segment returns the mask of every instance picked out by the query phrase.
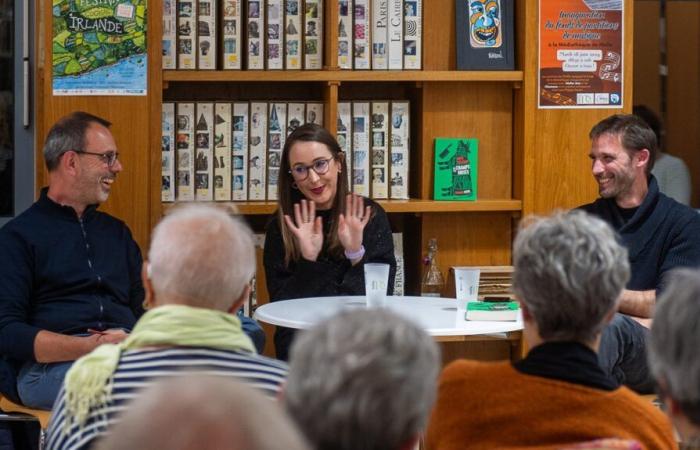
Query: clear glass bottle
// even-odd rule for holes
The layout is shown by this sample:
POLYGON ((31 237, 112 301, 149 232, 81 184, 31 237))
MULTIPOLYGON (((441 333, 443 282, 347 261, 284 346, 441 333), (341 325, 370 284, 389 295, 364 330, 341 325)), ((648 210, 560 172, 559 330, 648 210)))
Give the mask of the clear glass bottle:
POLYGON ((445 280, 437 264, 437 240, 433 238, 429 240, 427 256, 423 259, 424 269, 421 285, 421 296, 432 297, 440 297, 445 285, 445 280))

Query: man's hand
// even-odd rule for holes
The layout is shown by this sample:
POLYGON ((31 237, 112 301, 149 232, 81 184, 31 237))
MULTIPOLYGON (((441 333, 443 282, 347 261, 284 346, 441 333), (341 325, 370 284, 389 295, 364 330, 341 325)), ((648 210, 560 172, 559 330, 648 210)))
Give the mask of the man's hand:
POLYGON ((92 329, 88 329, 88 332, 92 335, 97 335, 97 345, 108 344, 115 344, 119 343, 128 337, 128 333, 121 329, 111 329, 100 331, 92 329))
POLYGON ((118 343, 124 340, 129 334, 120 329, 110 329, 104 331, 88 330, 91 334, 87 336, 70 336, 43 330, 36 335, 34 342, 34 351, 36 361, 42 363, 50 363, 76 360, 82 356, 89 353, 100 345, 108 343, 118 343))
MULTIPOLYGON (((636 291, 628 290, 624 289, 621 293, 618 306, 618 311, 631 316, 635 319, 650 319, 653 315, 656 297, 656 290, 636 291)), ((638 321, 643 325, 647 326, 646 321, 638 321)))

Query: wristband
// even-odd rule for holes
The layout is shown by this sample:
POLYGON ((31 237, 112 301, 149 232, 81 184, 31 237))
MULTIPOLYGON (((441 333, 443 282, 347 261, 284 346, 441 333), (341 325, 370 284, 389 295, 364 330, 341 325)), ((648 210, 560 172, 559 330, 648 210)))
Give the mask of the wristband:
POLYGON ((344 250, 344 254, 346 258, 350 260, 354 260, 359 259, 363 257, 365 253, 365 249, 363 245, 362 244, 360 248, 358 251, 354 252, 348 252, 348 249, 344 250))

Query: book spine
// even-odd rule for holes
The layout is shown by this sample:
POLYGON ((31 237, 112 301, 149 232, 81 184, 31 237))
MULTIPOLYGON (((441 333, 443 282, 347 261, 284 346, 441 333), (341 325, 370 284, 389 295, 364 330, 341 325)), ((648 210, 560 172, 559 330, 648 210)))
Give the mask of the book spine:
POLYGON ((372 51, 372 69, 379 70, 388 69, 388 61, 387 57, 388 45, 388 0, 372 0, 372 9, 371 13, 372 27, 371 45, 372 51))
POLYGON ((342 69, 353 69, 353 37, 353 32, 352 28, 353 24, 353 0, 338 0, 338 66, 342 69))
POLYGON ((302 0, 285 0, 285 20, 283 25, 285 42, 284 46, 285 50, 285 68, 288 70, 297 70, 301 69, 302 64, 302 32, 303 28, 302 23, 302 11, 301 4, 302 0))
POLYGON ((324 126, 324 104, 319 102, 308 102, 306 106, 306 123, 315 123, 321 126, 324 126))
POLYGON ((304 68, 308 70, 321 70, 323 63, 323 38, 324 34, 323 23, 323 0, 305 0, 305 7, 304 42, 304 68))
POLYGON ((177 103, 177 165, 178 169, 177 176, 177 201, 194 201, 194 196, 193 182, 194 178, 194 134, 195 108, 194 103, 177 103))
POLYGON ((216 8, 217 2, 210 0, 198 0, 198 17, 197 22, 198 26, 197 31, 198 40, 197 51, 197 65, 200 70, 216 70, 217 40, 217 13, 216 8))
POLYGON ((242 21, 241 0, 224 0, 222 14, 222 35, 223 39, 222 46, 222 53, 223 69, 232 70, 241 70, 241 50, 243 42, 241 38, 242 21))
POLYGON ((235 201, 244 201, 248 200, 248 173, 249 151, 249 104, 246 102, 238 102, 233 104, 232 159, 232 199, 235 201))
POLYGON ((287 136, 297 129, 300 126, 305 123, 305 119, 306 105, 305 103, 288 103, 287 126, 287 136))
POLYGON ((177 23, 176 0, 163 0, 162 47, 162 69, 176 69, 177 67, 176 49, 177 45, 177 33, 176 35, 177 23))
POLYGON ((282 151, 286 137, 287 111, 287 103, 269 103, 268 131, 268 147, 267 164, 268 168, 267 175, 267 200, 278 200, 278 183, 281 161, 282 151))
POLYGON ((405 0, 404 7, 404 70, 422 70, 422 0, 405 0))
POLYGON ((248 17, 247 22, 247 69, 252 70, 263 70, 265 61, 264 58, 264 28, 265 6, 265 0, 248 0, 247 7, 247 13, 248 17))
POLYGON ((353 48, 354 62, 354 68, 357 70, 363 70, 370 69, 371 60, 370 53, 370 34, 371 30, 370 26, 371 22, 370 5, 370 0, 355 0, 354 8, 353 12, 354 18, 353 34, 354 40, 353 48))
POLYGON ((390 181, 390 198, 404 200, 409 198, 408 193, 408 182, 410 158, 410 103, 407 101, 395 101, 391 103, 390 142, 390 174, 387 176, 390 181))
POLYGON ((388 68, 391 70, 401 70, 403 66, 403 0, 389 0, 389 6, 388 47, 388 68))
POLYGON ((394 284, 394 296, 403 296, 404 294, 405 277, 404 266, 403 239, 403 233, 392 233, 392 234, 396 264, 396 268, 394 284))
POLYGON ((195 199, 198 201, 211 201, 213 198, 213 146, 213 103, 197 103, 196 108, 195 151, 195 199))
POLYGON ((177 63, 178 69, 196 69, 196 54, 195 50, 197 30, 196 19, 196 5, 193 0, 178 0, 177 5, 177 63))
POLYGON ((387 168, 389 167, 388 162, 388 140, 389 102, 373 102, 371 106, 371 136, 372 140, 371 165, 372 171, 371 196, 375 199, 384 199, 388 198, 387 168))
POLYGON ((229 103, 215 103, 214 131, 214 199, 217 201, 231 201, 231 159, 232 119, 232 105, 229 103))
POLYGON ((369 196, 369 179, 368 175, 369 169, 369 129, 370 125, 369 120, 370 104, 367 102, 353 102, 352 107, 353 111, 352 128, 352 161, 353 172, 352 189, 355 194, 365 196, 369 196))
POLYGON ((164 202, 173 202, 175 199, 174 169, 175 165, 175 154, 174 150, 175 142, 175 103, 163 103, 162 108, 162 137, 161 141, 162 163, 162 173, 161 200, 164 202))
POLYGON ((249 169, 249 200, 258 201, 266 200, 266 160, 267 138, 267 103, 263 102, 251 102, 250 107, 251 112, 249 146, 250 150, 249 169))
POLYGON ((339 145, 345 156, 346 167, 345 171, 347 175, 348 189, 352 190, 352 179, 351 175, 352 171, 352 161, 351 157, 352 149, 352 134, 351 130, 352 108, 350 102, 339 102, 337 108, 338 108, 337 123, 337 129, 336 138, 339 145))
POLYGON ((283 7, 283 0, 267 0, 266 13, 267 17, 266 32, 267 41, 266 46, 267 70, 280 70, 284 68, 283 47, 283 35, 282 31, 283 7))

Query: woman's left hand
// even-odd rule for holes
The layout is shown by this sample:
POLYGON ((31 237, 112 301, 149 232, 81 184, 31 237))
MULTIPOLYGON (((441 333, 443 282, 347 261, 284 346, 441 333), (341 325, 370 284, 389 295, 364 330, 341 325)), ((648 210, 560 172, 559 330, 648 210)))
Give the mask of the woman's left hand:
POLYGON ((345 250, 349 253, 355 253, 359 251, 362 245, 363 239, 363 231, 369 220, 371 213, 371 206, 364 206, 364 201, 363 197, 352 194, 348 194, 346 199, 345 214, 339 214, 338 237, 345 250))

